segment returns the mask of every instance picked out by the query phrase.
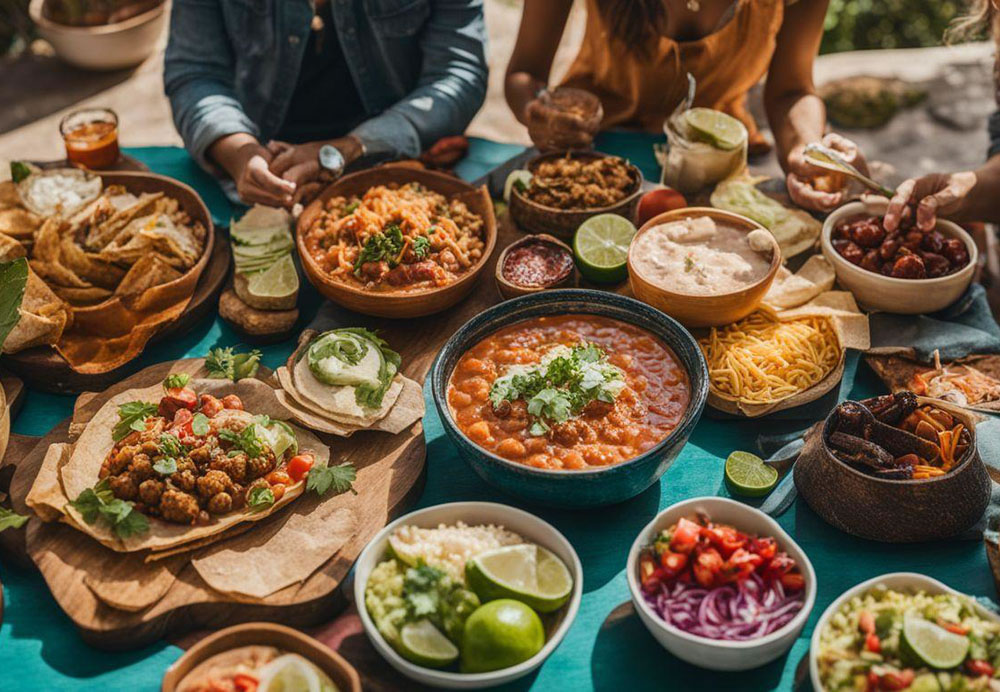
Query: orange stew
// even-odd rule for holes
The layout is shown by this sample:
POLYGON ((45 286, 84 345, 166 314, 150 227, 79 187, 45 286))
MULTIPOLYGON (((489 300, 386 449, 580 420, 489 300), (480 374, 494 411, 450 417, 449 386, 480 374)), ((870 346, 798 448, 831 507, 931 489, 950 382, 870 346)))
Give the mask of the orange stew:
POLYGON ((690 401, 690 387, 687 374, 673 350, 646 330, 618 320, 588 315, 566 315, 534 318, 507 327, 482 340, 461 357, 450 379, 447 395, 451 413, 459 429, 475 444, 504 458, 538 468, 575 470, 614 465, 638 456, 664 439, 679 423, 690 401), (560 345, 571 348, 589 344, 601 349, 607 363, 620 369, 624 383, 612 401, 593 399, 566 421, 548 421, 543 432, 535 427, 525 399, 495 403, 489 398, 494 383, 514 365, 537 366, 551 349, 560 345))

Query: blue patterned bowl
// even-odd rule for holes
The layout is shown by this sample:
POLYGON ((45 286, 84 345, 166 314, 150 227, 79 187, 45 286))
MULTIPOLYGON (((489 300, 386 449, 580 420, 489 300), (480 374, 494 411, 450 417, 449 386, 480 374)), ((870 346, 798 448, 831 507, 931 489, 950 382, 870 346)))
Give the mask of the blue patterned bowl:
POLYGON ((632 298, 604 291, 570 289, 545 291, 503 302, 481 313, 462 326, 444 345, 433 366, 431 385, 434 401, 446 433, 466 461, 487 483, 525 500, 555 507, 580 508, 612 504, 632 498, 656 482, 679 454, 701 416, 707 397, 708 385, 707 367, 699 346, 690 333, 676 321, 660 311, 632 298), (674 351, 687 372, 691 387, 689 407, 675 430, 650 450, 626 462, 593 470, 544 470, 509 461, 474 444, 459 430, 452 417, 446 397, 448 381, 460 357, 470 348, 487 336, 511 324, 539 316, 567 314, 595 315, 615 319, 638 326, 657 336, 674 351))

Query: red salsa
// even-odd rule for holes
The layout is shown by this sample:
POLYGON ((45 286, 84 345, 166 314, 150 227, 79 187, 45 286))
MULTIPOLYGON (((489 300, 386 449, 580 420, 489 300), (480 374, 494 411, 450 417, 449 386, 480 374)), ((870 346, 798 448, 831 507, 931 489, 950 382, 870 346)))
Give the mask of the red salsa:
POLYGON ((525 287, 548 286, 564 279, 572 272, 573 262, 572 255, 564 248, 553 243, 541 240, 528 240, 509 250, 504 260, 502 275, 510 283, 525 287))

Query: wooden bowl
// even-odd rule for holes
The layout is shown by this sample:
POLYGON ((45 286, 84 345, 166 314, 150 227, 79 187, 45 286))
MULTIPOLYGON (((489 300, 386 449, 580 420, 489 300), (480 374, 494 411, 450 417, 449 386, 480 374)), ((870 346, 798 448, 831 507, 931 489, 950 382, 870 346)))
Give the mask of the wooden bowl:
POLYGON ((293 629, 280 625, 268 623, 248 623, 223 629, 201 640, 168 668, 164 675, 161 688, 162 692, 175 692, 185 676, 201 663, 213 656, 236 648, 255 645, 275 647, 285 652, 298 654, 309 660, 328 675, 342 692, 362 692, 360 678, 356 670, 338 654, 314 639, 293 629))
MULTIPOLYGON (((613 213, 634 221, 637 204, 642 193, 643 177, 641 171, 635 166, 626 162, 633 180, 633 186, 628 196, 613 205, 592 209, 578 209, 566 210, 539 204, 529 199, 517 189, 512 189, 509 204, 509 213, 519 228, 526 232, 539 234, 546 233, 568 239, 572 238, 576 230, 585 220, 600 214, 613 213)), ((573 151, 542 154, 530 160, 525 167, 533 174, 540 163, 569 156, 575 159, 595 159, 604 158, 610 155, 590 151, 573 151)))
POLYGON ((502 298, 509 299, 553 288, 571 288, 576 286, 576 273, 575 264, 571 264, 570 271, 564 278, 552 283, 538 286, 527 287, 509 282, 503 275, 503 267, 507 256, 510 251, 526 244, 543 242, 554 245, 567 251, 572 261, 573 252, 571 247, 554 236, 546 234, 538 234, 521 238, 510 244, 502 250, 498 257, 495 272, 496 285, 502 298))
POLYGON ((710 295, 693 295, 674 292, 648 281, 635 268, 633 257, 637 239, 652 227, 688 218, 705 216, 749 232, 765 228, 749 218, 730 212, 707 207, 690 207, 666 212, 652 218, 643 225, 633 238, 629 249, 628 260, 629 284, 636 297, 673 317, 689 328, 720 326, 732 323, 747 316, 757 308, 773 281, 782 261, 779 245, 775 242, 769 272, 756 283, 733 292, 710 295))
POLYGON ((477 189, 457 178, 428 170, 396 166, 384 166, 344 176, 325 190, 301 213, 296 225, 296 243, 303 268, 308 279, 322 295, 336 304, 362 314, 392 318, 414 318, 440 312, 454 305, 471 292, 495 247, 497 236, 496 220, 491 199, 485 187, 477 189), (393 183, 400 185, 414 181, 449 198, 460 197, 472 211, 484 220, 483 230, 485 246, 483 254, 477 263, 456 281, 446 286, 412 291, 371 291, 335 280, 322 270, 306 249, 304 236, 306 231, 323 210, 326 201, 332 197, 362 195, 371 187, 393 183))
POLYGON ((919 396, 921 403, 931 403, 946 410, 964 423, 971 436, 970 448, 958 466, 949 473, 935 478, 916 480, 890 480, 873 477, 851 467, 834 456, 825 442, 833 418, 829 415, 824 423, 813 426, 806 435, 806 442, 794 467, 795 487, 812 509, 831 525, 853 535, 881 542, 900 543, 936 540, 952 537, 968 529, 981 519, 990 499, 991 481, 977 449, 975 420, 969 412, 919 396))

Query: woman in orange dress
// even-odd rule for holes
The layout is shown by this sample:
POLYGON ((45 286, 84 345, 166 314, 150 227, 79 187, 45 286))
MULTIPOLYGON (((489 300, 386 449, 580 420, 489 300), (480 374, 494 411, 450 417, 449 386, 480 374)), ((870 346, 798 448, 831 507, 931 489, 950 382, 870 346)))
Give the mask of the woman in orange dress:
MULTIPOLYGON (((826 212, 844 202, 844 192, 818 190, 809 183, 823 172, 809 165, 801 154, 808 143, 823 141, 863 170, 867 167, 855 144, 833 133, 824 137, 826 118, 825 106, 813 88, 812 69, 822 35, 828 0, 586 0, 587 24, 582 46, 562 85, 583 89, 599 97, 603 108, 602 128, 624 125, 657 133, 688 91, 687 73, 692 74, 698 83, 694 105, 718 109, 741 120, 748 127, 750 153, 764 153, 770 148, 745 105, 748 91, 767 73, 764 101, 791 198, 801 206, 826 212)), ((506 74, 506 98, 516 117, 529 128, 534 140, 540 134, 543 109, 536 96, 547 87, 552 61, 572 6, 572 0, 525 0, 519 34, 506 74)), ((581 117, 575 144, 587 146, 592 135, 581 117)), ((562 120, 560 130, 572 129, 573 123, 562 120)))

